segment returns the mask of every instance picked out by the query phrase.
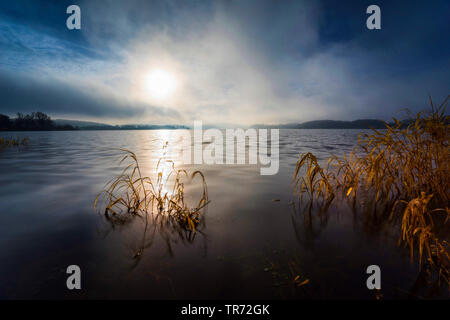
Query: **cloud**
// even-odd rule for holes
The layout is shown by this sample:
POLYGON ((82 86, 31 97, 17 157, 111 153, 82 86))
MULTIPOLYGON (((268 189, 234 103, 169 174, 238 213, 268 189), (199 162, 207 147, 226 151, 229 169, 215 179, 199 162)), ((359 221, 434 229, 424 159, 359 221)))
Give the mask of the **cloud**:
POLYGON ((82 10, 82 28, 81 32, 63 31, 54 16, 59 9, 52 9, 50 17, 44 16, 41 22, 24 23, 32 18, 14 20, 0 19, 1 75, 0 99, 8 102, 8 112, 21 111, 33 104, 57 114, 146 122, 173 122, 191 124, 193 120, 202 120, 206 123, 230 123, 237 124, 272 123, 326 119, 389 118, 402 108, 407 107, 415 111, 426 107, 427 95, 432 94, 436 100, 444 99, 448 92, 450 57, 450 45, 442 42, 438 35, 450 32, 445 11, 450 6, 441 0, 432 6, 421 3, 412 3, 407 6, 380 0, 382 11, 382 30, 373 32, 365 28, 365 9, 370 2, 363 1, 351 6, 345 2, 313 1, 220 1, 133 1, 128 2, 106 1, 85 1, 80 3, 82 10), (178 84, 176 93, 165 102, 150 98, 143 85, 145 75, 155 68, 167 70, 176 76, 178 84), (45 92, 45 97, 40 97, 38 92, 45 92), (418 20, 422 24, 417 31, 418 20))
POLYGON ((0 95, 1 99, 0 112, 8 114, 13 114, 19 111, 24 112, 41 111, 55 115, 64 115, 87 116, 114 119, 122 118, 133 119, 151 114, 155 118, 152 120, 168 120, 177 121, 179 114, 174 110, 138 103, 133 103, 123 98, 110 93, 106 94, 96 90, 97 88, 80 88, 68 83, 53 79, 49 79, 43 80, 15 74, 0 73, 0 95))

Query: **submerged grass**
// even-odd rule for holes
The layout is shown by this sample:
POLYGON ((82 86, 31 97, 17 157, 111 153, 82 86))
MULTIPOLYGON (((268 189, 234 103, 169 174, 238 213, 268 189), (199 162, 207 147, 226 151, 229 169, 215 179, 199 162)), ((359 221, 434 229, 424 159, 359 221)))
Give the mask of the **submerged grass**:
POLYGON ((16 138, 0 137, 0 147, 15 147, 27 145, 28 141, 28 139, 26 138, 20 139, 16 138))
POLYGON ((327 208, 334 199, 346 200, 352 208, 370 203, 374 206, 371 214, 380 219, 391 221, 400 221, 401 236, 398 243, 410 248, 411 259, 417 258, 420 265, 430 274, 431 270, 437 271, 438 279, 450 284, 450 247, 446 240, 450 219, 449 199, 450 181, 449 177, 450 167, 450 116, 445 115, 449 97, 441 105, 436 107, 430 97, 431 111, 418 113, 412 123, 406 127, 398 120, 394 118, 394 125, 386 125, 386 130, 374 130, 369 134, 365 133, 358 136, 358 143, 355 149, 342 157, 331 156, 325 169, 320 166, 316 157, 310 153, 302 155, 298 160, 294 175, 295 189, 301 199, 306 193, 311 204, 316 201, 321 208, 327 208))
POLYGON ((145 219, 146 229, 148 224, 158 225, 162 229, 168 225, 195 233, 200 221, 201 210, 209 203, 206 181, 202 172, 196 171, 189 173, 183 169, 176 169, 174 162, 166 158, 167 142, 163 147, 163 155, 158 161, 155 170, 157 179, 153 180, 148 176, 144 175, 135 153, 125 149, 119 149, 124 155, 120 161, 121 165, 125 163, 125 167, 120 174, 109 181, 102 192, 95 199, 95 208, 100 207, 107 219, 114 224, 123 224, 137 216, 145 219), (196 177, 200 177, 202 185, 202 193, 197 205, 190 207, 185 200, 185 183, 192 181, 196 177))

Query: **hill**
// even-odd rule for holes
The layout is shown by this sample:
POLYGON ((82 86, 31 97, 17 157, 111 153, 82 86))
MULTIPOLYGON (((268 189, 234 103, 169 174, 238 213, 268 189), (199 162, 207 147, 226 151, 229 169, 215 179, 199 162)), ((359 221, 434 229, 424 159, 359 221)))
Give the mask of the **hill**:
POLYGON ((292 129, 368 129, 372 128, 377 129, 381 129, 385 128, 385 124, 382 120, 374 119, 358 119, 360 120, 349 121, 327 120, 319 120, 311 121, 300 123, 294 123, 275 125, 269 125, 259 124, 251 127, 256 128, 269 128, 292 129))

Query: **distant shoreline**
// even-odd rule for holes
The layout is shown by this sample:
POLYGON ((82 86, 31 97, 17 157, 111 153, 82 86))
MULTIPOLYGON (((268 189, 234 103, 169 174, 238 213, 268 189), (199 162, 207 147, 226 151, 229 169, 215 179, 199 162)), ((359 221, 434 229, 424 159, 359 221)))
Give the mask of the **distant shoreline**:
MULTIPOLYGON (((277 124, 273 125, 267 124, 256 124, 248 126, 245 126, 233 124, 216 124, 204 125, 204 129, 213 128, 219 129, 236 128, 273 129, 386 129, 386 124, 384 121, 376 119, 360 119, 352 121, 330 120, 317 120, 300 123, 277 124)), ((192 130, 194 126, 178 125, 139 125, 135 124, 125 125, 112 125, 85 121, 56 119, 55 122, 60 125, 69 125, 76 127, 80 130, 154 130, 167 129, 171 130, 176 129, 183 129, 192 130)), ((406 125, 412 122, 406 119, 403 123, 406 125)))
MULTIPOLYGON (((0 132, 12 132, 53 131, 119 131, 152 130, 192 130, 193 127, 184 125, 166 124, 159 125, 153 124, 136 124, 114 125, 103 123, 89 121, 60 119, 53 120, 47 115, 41 112, 34 112, 28 115, 18 114, 17 118, 9 118, 8 116, 0 114, 0 132)), ((387 122, 377 119, 361 119, 353 121, 333 120, 317 120, 298 123, 277 124, 273 125, 265 124, 257 124, 249 126, 241 126, 233 124, 220 124, 204 125, 205 129, 209 128, 224 129, 231 128, 276 129, 355 129, 359 130, 372 129, 386 129, 387 122)), ((409 119, 400 122, 401 126, 407 126, 414 121, 409 119)))
MULTIPOLYGON (((41 130, 0 130, 0 132, 50 132, 59 131, 57 132, 64 131, 143 131, 166 130, 195 130, 192 128, 187 127, 185 128, 170 128, 136 129, 87 129, 83 128, 63 129, 41 130)), ((373 129, 382 130, 387 128, 373 128, 369 127, 365 128, 290 128, 271 126, 269 127, 257 127, 259 128, 252 127, 248 128, 261 129, 269 129, 292 130, 366 130, 373 129)), ((221 130, 230 129, 235 129, 233 128, 208 127, 221 130)))

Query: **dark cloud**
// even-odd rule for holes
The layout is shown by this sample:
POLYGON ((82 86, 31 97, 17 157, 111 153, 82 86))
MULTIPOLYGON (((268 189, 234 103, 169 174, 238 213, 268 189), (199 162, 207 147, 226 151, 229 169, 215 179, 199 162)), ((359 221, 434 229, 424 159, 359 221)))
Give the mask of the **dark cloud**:
POLYGON ((40 111, 56 115, 77 115, 108 118, 128 118, 142 116, 144 115, 159 118, 163 117, 174 120, 179 119, 179 115, 177 111, 166 108, 161 108, 140 103, 131 103, 119 98, 115 99, 110 95, 104 95, 93 88, 89 90, 84 89, 53 79, 42 80, 16 74, 0 73, 0 113, 13 114, 17 112, 25 112, 40 111))

